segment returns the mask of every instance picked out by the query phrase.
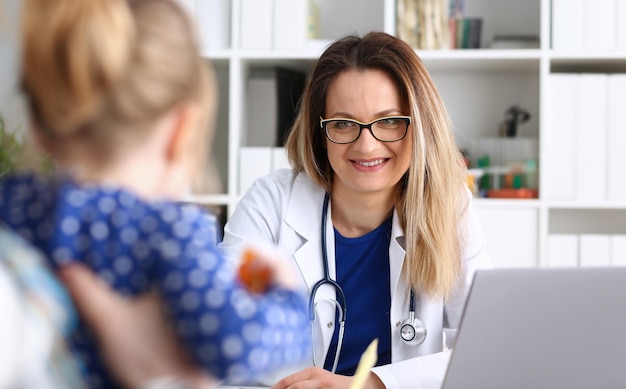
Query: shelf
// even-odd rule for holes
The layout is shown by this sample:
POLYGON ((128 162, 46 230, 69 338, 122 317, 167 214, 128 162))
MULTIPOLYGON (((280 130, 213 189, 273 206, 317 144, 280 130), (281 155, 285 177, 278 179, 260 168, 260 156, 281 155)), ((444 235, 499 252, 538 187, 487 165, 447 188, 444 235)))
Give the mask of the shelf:
POLYGON ((420 50, 416 51, 427 67, 428 68, 435 68, 439 70, 457 70, 461 71, 484 70, 503 70, 507 71, 516 70, 525 70, 538 71, 542 52, 538 49, 513 49, 509 50, 491 49, 458 49, 456 50, 420 50))
MULTIPOLYGON (((527 70, 538 71, 541 54, 540 49, 511 49, 507 50, 495 49, 459 49, 455 50, 415 50, 428 68, 435 68, 439 70, 504 70, 508 71, 517 70, 527 70)), ((271 65, 280 64, 289 65, 294 64, 300 66, 309 65, 321 55, 325 46, 321 47, 291 51, 259 50, 248 50, 244 51, 232 50, 217 52, 204 56, 212 60, 220 62, 232 59, 239 59, 251 65, 271 65)))
POLYGON ((233 51, 229 49, 230 50, 222 50, 216 51, 202 52, 201 55, 202 57, 210 60, 216 62, 228 62, 233 56, 233 51))
POLYGON ((534 199, 500 199, 478 198, 474 198, 473 203, 476 208, 539 208, 541 204, 540 200, 534 199))
POLYGON ((474 198, 473 202, 476 207, 485 208, 505 208, 509 207, 522 208, 536 208, 545 207, 551 210, 560 210, 564 211, 568 210, 577 211, 604 211, 617 210, 621 212, 626 209, 626 203, 591 202, 581 203, 576 203, 564 201, 560 202, 542 200, 538 199, 500 199, 478 198, 474 198))
POLYGON ((557 202, 551 201, 547 203, 548 208, 567 210, 567 209, 576 210, 622 210, 626 208, 626 203, 620 203, 598 202, 571 202, 565 201, 557 202))

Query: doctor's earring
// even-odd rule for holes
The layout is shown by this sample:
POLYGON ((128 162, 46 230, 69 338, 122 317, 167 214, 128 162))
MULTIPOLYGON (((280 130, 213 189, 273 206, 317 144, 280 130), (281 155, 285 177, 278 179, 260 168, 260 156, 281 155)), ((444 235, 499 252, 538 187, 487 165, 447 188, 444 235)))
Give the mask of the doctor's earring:
POLYGON ((423 321, 416 317, 414 311, 409 313, 409 318, 402 323, 401 330, 401 336, 404 341, 408 344, 414 346, 420 345, 426 339, 427 331, 423 321))

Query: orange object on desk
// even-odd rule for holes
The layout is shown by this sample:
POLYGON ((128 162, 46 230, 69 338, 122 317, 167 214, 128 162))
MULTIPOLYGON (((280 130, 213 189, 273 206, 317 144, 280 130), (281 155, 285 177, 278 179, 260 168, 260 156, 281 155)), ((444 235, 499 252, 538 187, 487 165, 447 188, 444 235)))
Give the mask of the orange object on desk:
POLYGON ((515 189, 513 188, 502 188, 504 189, 491 190, 487 190, 486 195, 487 198, 507 198, 530 199, 534 199, 538 198, 538 191, 534 189, 524 188, 515 189))
POLYGON ((270 266, 258 259, 258 255, 253 249, 246 249, 243 253, 242 262, 238 270, 238 275, 243 284, 251 291, 255 293, 261 293, 266 291, 269 287, 273 272, 270 266))

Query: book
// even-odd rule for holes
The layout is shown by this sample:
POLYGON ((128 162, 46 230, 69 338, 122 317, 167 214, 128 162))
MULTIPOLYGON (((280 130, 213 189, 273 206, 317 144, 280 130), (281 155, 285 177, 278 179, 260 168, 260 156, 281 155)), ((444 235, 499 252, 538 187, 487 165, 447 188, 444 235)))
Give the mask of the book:
POLYGON ((578 108, 576 112, 577 130, 576 138, 577 142, 576 147, 576 197, 579 202, 601 202, 606 200, 606 188, 607 166, 606 156, 607 148, 607 119, 606 115, 607 93, 607 74, 579 74, 578 79, 578 108))
POLYGON ((297 114, 299 102, 304 90, 306 78, 306 74, 302 71, 285 67, 275 66, 276 90, 276 99, 277 113, 276 134, 274 146, 282 147, 295 120, 297 114))
POLYGON ((467 31, 467 48, 476 49, 481 47, 481 42, 482 18, 466 18, 467 24, 468 24, 467 31))
POLYGON ((406 42, 415 49, 440 49, 450 47, 450 28, 449 24, 450 14, 450 8, 448 4, 448 0, 398 0, 396 4, 397 14, 397 31, 398 37, 406 42))

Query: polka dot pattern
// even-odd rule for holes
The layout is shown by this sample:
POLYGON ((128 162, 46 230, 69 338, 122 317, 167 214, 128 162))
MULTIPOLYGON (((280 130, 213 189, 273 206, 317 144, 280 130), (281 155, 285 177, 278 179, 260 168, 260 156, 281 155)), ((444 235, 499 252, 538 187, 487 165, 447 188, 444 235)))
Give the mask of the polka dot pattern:
MULTIPOLYGON (((166 309, 174 322, 174 327, 194 358, 216 377, 240 380, 300 361, 309 354, 310 342, 305 297, 278 287, 263 295, 251 295, 236 281, 236 268, 224 259, 216 247, 217 234, 215 217, 195 207, 168 202, 147 202, 124 190, 87 185, 80 186, 67 179, 45 179, 32 175, 20 175, 7 178, 0 182, 0 218, 21 235, 44 251, 54 268, 73 261, 81 261, 88 265, 107 283, 124 294, 137 295, 152 287, 158 288, 162 294, 166 309)), ((82 324, 72 337, 71 342, 77 356, 82 356, 91 388, 114 388, 118 387, 107 373, 90 334, 82 324)))

